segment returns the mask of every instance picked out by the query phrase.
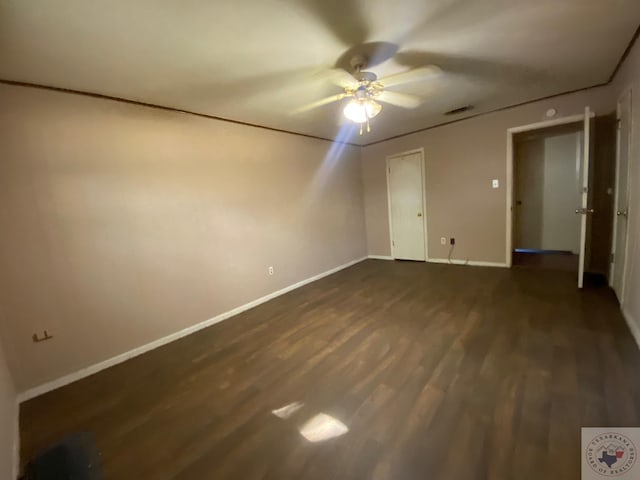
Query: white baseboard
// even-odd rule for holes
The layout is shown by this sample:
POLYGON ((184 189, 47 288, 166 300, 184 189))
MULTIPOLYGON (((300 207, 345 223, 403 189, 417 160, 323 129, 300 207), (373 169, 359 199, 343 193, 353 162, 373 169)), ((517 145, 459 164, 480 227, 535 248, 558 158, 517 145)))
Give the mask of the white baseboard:
POLYGON ((450 261, 447 259, 429 258, 426 262, 432 263, 436 263, 458 265, 479 266, 486 267, 509 268, 509 265, 505 263, 496 262, 474 261, 470 261, 453 259, 450 261))
MULTIPOLYGON (((509 265, 505 263, 495 262, 473 261, 465 261, 454 259, 452 259, 450 263, 448 259, 428 258, 426 263, 437 263, 459 265, 477 266, 492 267, 505 268, 509 268, 509 265)), ((394 260, 393 256, 373 255, 368 255, 368 259, 389 260, 394 260)))
POLYGON ((218 323, 284 294, 361 262, 368 257, 362 257, 311 277, 259 298, 209 319, 134 349, 101 362, 27 390, 18 394, 18 401, 21 403, 43 394, 79 380, 157 348, 218 323))
POLYGON ((628 309, 622 308, 622 313, 631 333, 635 340, 640 349, 640 325, 637 323, 635 318, 629 313, 628 309))
POLYGON ((393 260, 395 259, 391 256, 375 255, 368 255, 367 259, 368 258, 370 259, 385 260, 393 260))

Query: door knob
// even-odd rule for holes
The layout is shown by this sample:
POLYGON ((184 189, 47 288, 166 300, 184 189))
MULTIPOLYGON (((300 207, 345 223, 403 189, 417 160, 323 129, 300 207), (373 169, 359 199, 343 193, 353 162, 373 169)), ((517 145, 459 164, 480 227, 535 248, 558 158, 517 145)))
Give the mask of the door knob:
POLYGON ((616 214, 618 216, 622 216, 626 218, 628 214, 628 211, 626 210, 622 211, 617 211, 616 214))
POLYGON ((417 215, 418 217, 422 217, 422 212, 418 212, 417 215))

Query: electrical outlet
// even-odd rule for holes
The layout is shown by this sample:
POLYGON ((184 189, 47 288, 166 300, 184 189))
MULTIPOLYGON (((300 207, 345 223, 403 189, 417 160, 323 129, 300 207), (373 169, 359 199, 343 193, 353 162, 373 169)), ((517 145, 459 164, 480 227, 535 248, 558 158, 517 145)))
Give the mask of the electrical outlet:
POLYGON ((34 343, 37 343, 49 340, 53 338, 53 335, 50 335, 47 330, 44 330, 44 335, 40 336, 36 333, 32 334, 32 339, 34 343))
POLYGON ((452 237, 450 240, 450 245, 455 245, 455 238, 452 237))
POLYGON ((446 245, 447 243, 447 238, 445 237, 441 237, 440 242, 441 240, 441 245, 446 245))
POLYGON ((499 187, 499 180, 497 179, 493 179, 492 182, 492 188, 494 189, 498 189, 499 187))
POLYGON ((268 273, 270 276, 274 275, 274 268, 273 266, 269 266, 268 269, 268 273))

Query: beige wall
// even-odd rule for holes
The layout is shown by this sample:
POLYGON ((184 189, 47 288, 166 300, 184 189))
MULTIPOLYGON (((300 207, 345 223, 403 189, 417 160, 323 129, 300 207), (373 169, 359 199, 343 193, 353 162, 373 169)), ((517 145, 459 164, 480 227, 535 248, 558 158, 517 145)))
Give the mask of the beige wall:
POLYGON ((19 392, 127 351, 190 326, 292 284, 366 255, 359 148, 338 146, 328 142, 135 105, 51 91, 0 85, 0 307, 6 321, 0 324, 9 361, 19 392), (47 328, 55 339, 35 345, 31 335, 47 328), (270 264, 276 269, 273 277, 266 275, 270 264))
POLYGON ((13 384, 1 345, 0 346, 0 479, 13 479, 16 466, 17 432, 18 410, 17 406, 16 395, 13 384))
POLYGON ((429 258, 447 258, 449 247, 440 245, 440 237, 456 237, 455 259, 501 263, 506 262, 506 132, 508 128, 543 121, 547 109, 554 107, 564 116, 582 113, 588 104, 596 113, 604 114, 616 109, 611 87, 602 87, 529 104, 443 126, 363 148, 363 174, 368 251, 370 255, 390 255, 385 166, 386 156, 424 147, 426 166, 426 183, 428 242, 429 258), (491 189, 491 179, 499 179, 500 189, 491 189))
MULTIPOLYGON (((625 277, 626 281, 625 291, 622 306, 628 321, 635 327, 636 335, 640 334, 640 42, 636 42, 628 58, 614 81, 614 87, 616 95, 620 95, 625 89, 632 88, 632 140, 630 160, 630 190, 628 225, 628 240, 626 261, 627 265, 625 277)), ((640 337, 636 337, 639 342, 640 337)))

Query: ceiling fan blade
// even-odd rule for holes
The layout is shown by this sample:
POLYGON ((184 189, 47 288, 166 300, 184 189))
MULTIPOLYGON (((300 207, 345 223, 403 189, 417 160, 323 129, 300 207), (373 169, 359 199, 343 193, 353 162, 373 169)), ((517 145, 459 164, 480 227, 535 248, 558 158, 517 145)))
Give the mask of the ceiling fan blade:
POLYGON ((341 88, 352 87, 357 84, 357 80, 351 74, 344 70, 340 68, 336 68, 328 71, 327 76, 328 81, 341 88))
POLYGON ((378 80, 378 81, 386 87, 422 80, 430 76, 438 75, 442 70, 438 67, 434 65, 421 67, 397 74, 391 75, 378 80))
POLYGON ((299 3, 344 45, 347 46, 357 45, 365 42, 369 35, 369 30, 365 14, 366 10, 362 7, 360 0, 304 0, 299 3))
POLYGON ((348 97, 348 95, 344 93, 334 95, 311 103, 298 108, 293 111, 292 114, 297 114, 309 111, 328 104, 342 100, 344 98, 348 97))
POLYGON ((377 100, 397 106, 404 108, 411 109, 418 107, 422 102, 422 101, 419 97, 402 93, 390 91, 385 90, 374 98, 377 100))

